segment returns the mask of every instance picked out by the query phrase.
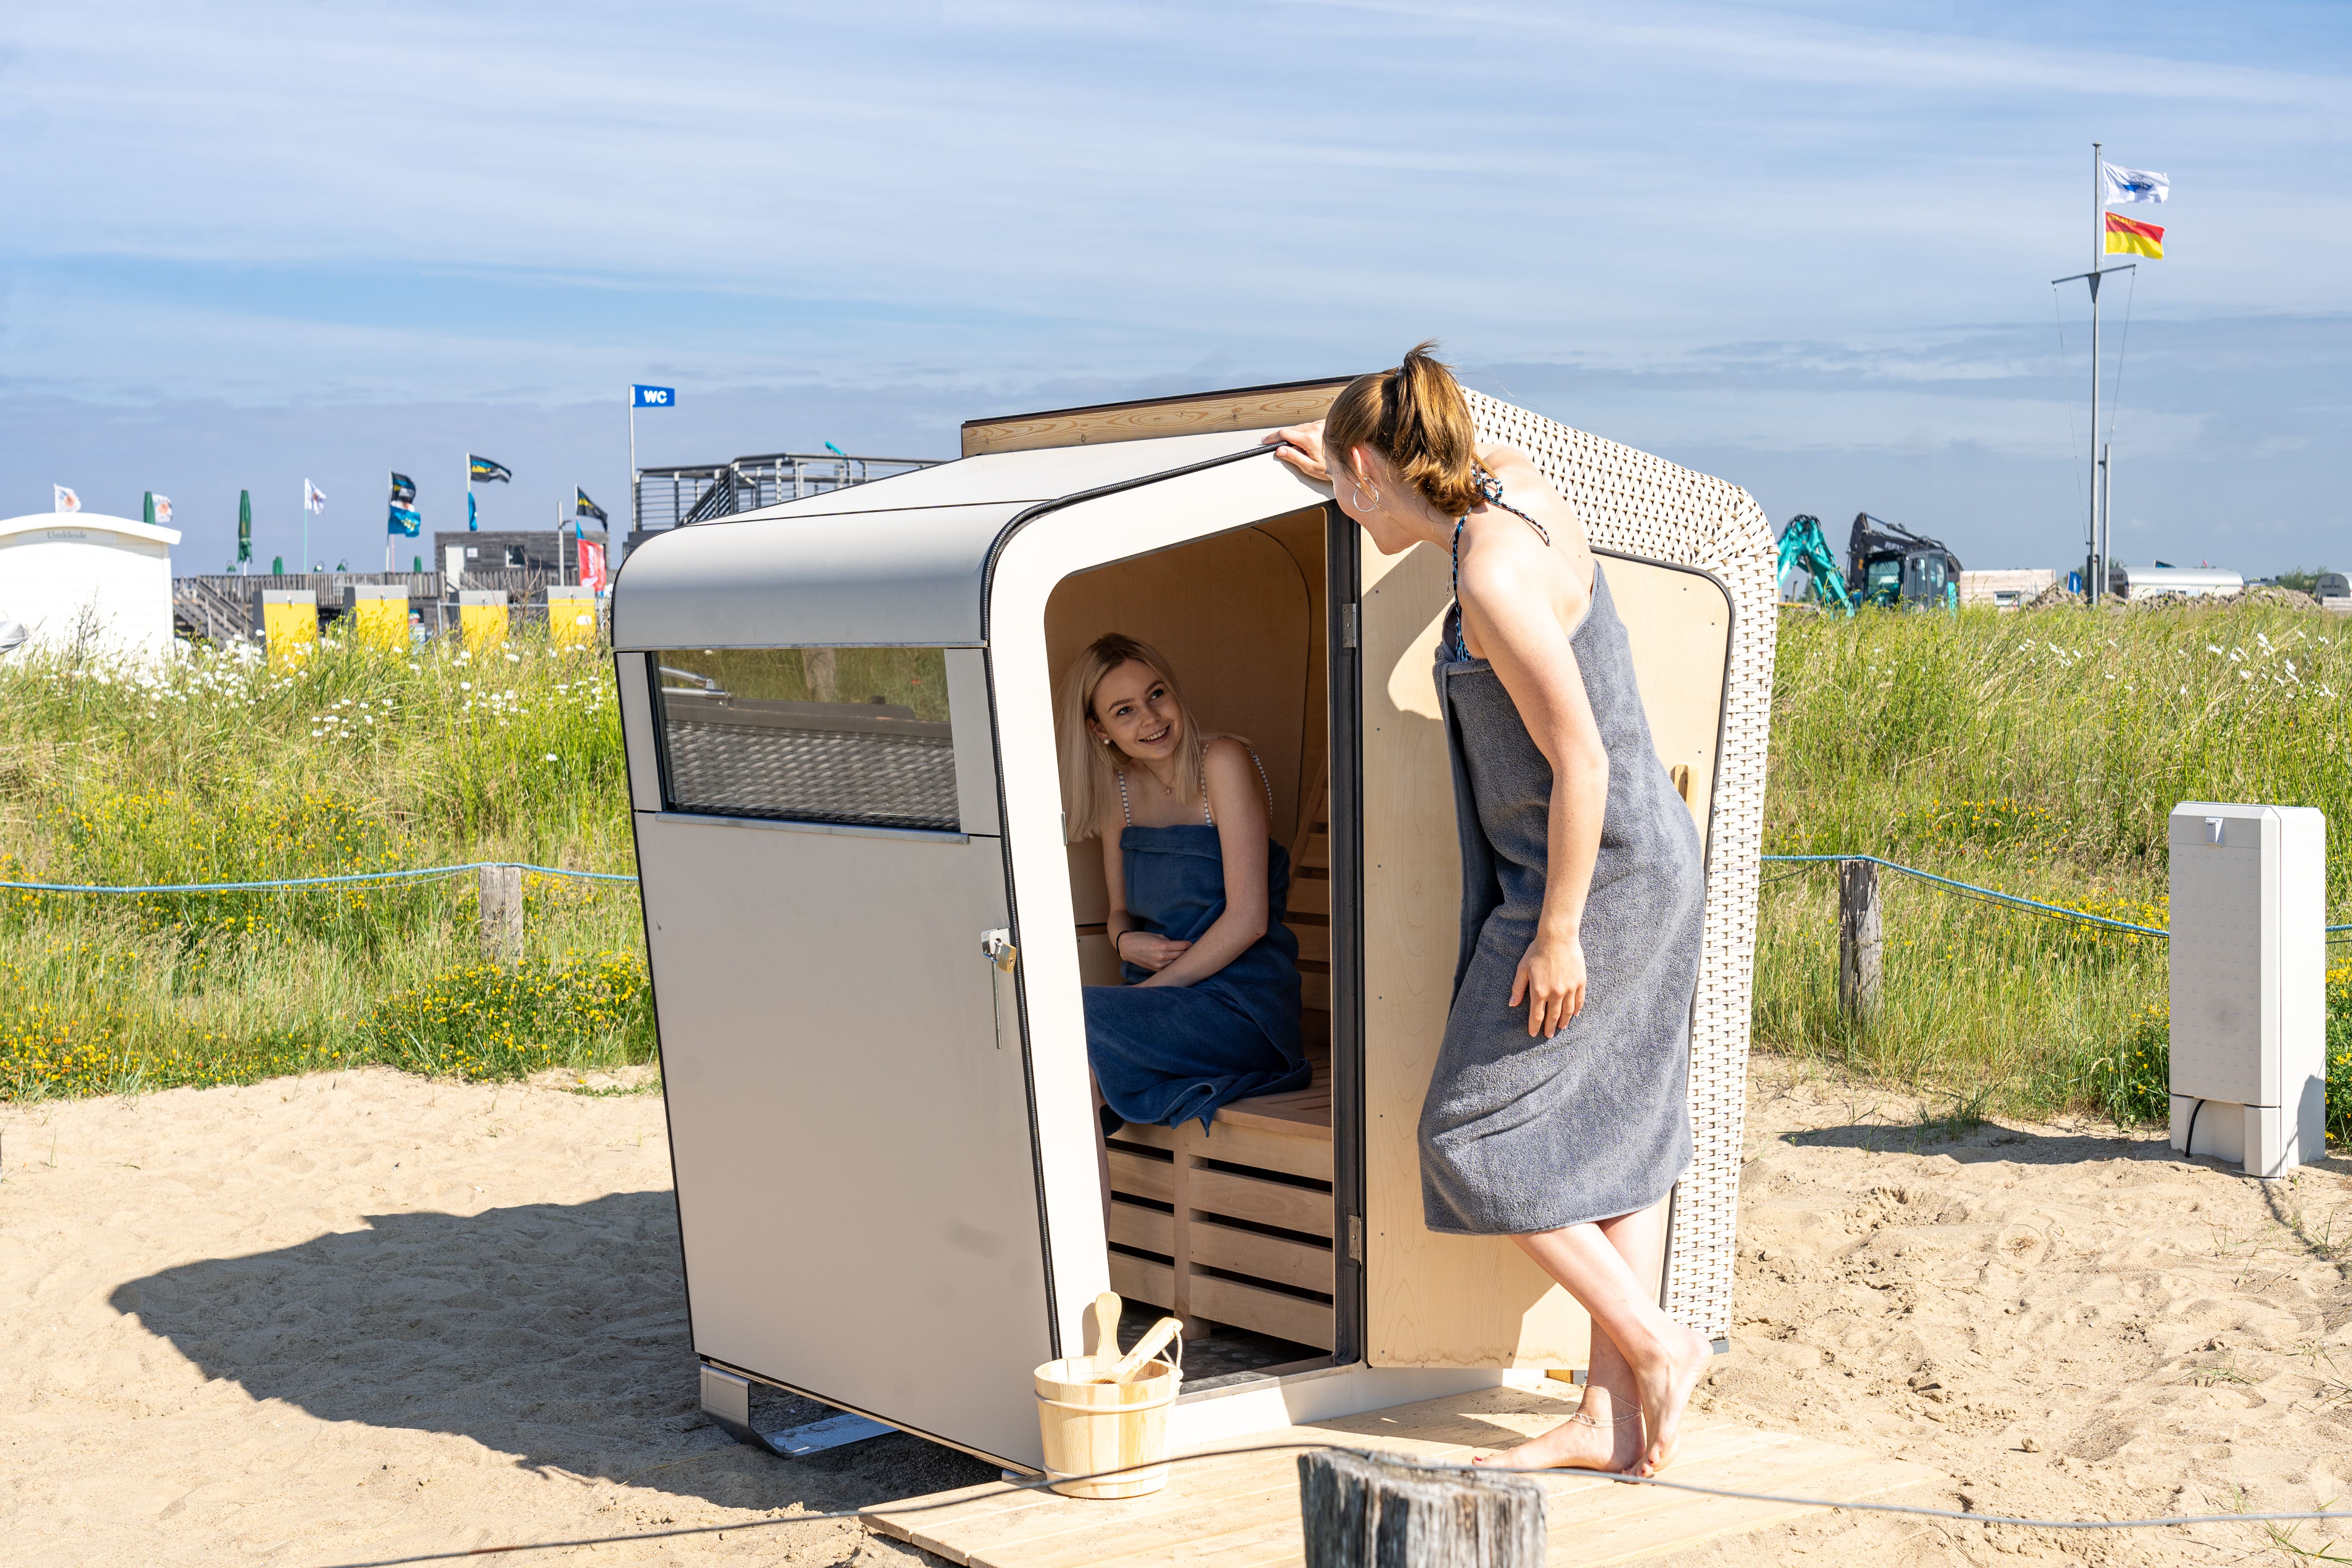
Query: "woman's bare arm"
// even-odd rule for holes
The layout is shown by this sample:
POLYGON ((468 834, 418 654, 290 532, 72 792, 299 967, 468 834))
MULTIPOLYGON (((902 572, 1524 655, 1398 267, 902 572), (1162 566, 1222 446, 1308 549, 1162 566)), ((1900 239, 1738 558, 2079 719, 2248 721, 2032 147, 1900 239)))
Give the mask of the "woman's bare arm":
POLYGON ((1225 910, 1187 951, 1142 984, 1149 985, 1187 985, 1218 973, 1265 934, 1270 913, 1268 889, 1269 825, 1263 783, 1245 746, 1229 738, 1211 743, 1205 767, 1209 802, 1218 829, 1225 890, 1225 910))
POLYGON ((1596 866, 1610 764, 1579 669, 1567 626, 1580 617, 1590 595, 1562 557, 1540 555, 1541 544, 1503 532, 1469 552, 1460 574, 1465 626, 1493 667, 1554 775, 1549 815, 1546 890, 1537 932, 1516 973, 1510 1005, 1528 1004, 1530 1037, 1549 1037, 1581 1010, 1585 997, 1585 968, 1580 924, 1596 866))

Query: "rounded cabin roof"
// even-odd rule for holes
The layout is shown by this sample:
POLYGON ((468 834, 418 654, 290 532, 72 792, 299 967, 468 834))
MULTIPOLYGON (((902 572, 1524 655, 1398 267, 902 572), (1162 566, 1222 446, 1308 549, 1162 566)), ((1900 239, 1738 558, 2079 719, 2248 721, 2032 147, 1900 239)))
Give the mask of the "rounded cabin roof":
POLYGON ((140 521, 88 512, 52 512, 0 520, 0 542, 27 534, 56 533, 69 539, 73 532, 114 533, 133 541, 172 546, 180 542, 183 534, 177 530, 152 525, 140 521))
MULTIPOLYGON (((614 580, 614 647, 632 651, 687 647, 976 645, 982 640, 983 598, 990 554, 1009 526, 1038 506, 1094 496, 1261 452, 1265 431, 1230 432, 982 455, 707 523, 668 530, 633 550, 614 580)), ((1296 506, 1298 483, 1296 471, 1267 458, 1269 494, 1296 506)))

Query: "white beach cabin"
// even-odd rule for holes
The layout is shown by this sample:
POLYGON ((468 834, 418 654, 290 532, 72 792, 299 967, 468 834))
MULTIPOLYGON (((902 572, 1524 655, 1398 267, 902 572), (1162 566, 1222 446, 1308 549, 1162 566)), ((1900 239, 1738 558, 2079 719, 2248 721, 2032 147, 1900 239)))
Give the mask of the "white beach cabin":
POLYGON ((182 537, 175 530, 100 514, 49 512, 0 521, 0 615, 26 627, 28 647, 62 647, 86 637, 89 647, 105 651, 157 654, 168 650, 174 639, 170 550, 182 537))
MULTIPOLYGON (((1197 1441, 1584 1366, 1590 1330, 1580 1311, 1506 1239, 1435 1237, 1423 1227, 1413 1127, 1450 1000, 1461 891, 1452 785, 1430 669, 1450 583, 1443 551, 1380 558, 1328 498, 1259 445, 1265 430, 1321 414, 1342 383, 1329 381, 972 423, 961 461, 658 536, 633 553, 614 586, 614 633, 693 1335, 710 1408, 745 1436, 744 1380, 774 1384, 1019 1468, 1041 1464, 1032 1368, 1088 1351, 1086 1309, 1103 1289, 1184 1315, 1194 1334, 1173 1436, 1197 1441), (1079 986, 1113 982, 1097 846, 1065 847, 1053 712, 1058 678, 1080 647, 1116 628, 1165 649, 1204 725, 1250 738, 1272 782, 1275 837, 1291 847, 1314 1088, 1228 1107, 1211 1131, 1128 1127, 1112 1142, 1109 1222, 1098 1176, 1079 986)), ((1707 841, 1709 891, 1690 1082, 1698 1152, 1676 1192, 1664 1301, 1718 1339, 1727 1327, 1774 605, 1774 544, 1760 510, 1738 488, 1474 395, 1481 433, 1528 450, 1586 518, 1625 620, 1655 738, 1707 841)))

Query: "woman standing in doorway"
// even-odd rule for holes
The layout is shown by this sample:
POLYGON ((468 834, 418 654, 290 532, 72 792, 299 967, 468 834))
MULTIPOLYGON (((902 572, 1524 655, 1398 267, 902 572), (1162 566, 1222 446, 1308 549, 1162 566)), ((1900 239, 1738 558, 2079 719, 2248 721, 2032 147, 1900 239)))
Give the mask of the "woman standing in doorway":
POLYGON ((1339 504, 1387 555, 1425 542, 1452 553, 1456 599, 1437 653, 1436 677, 1451 748, 1465 882, 1454 998, 1419 1126, 1425 1219, 1433 1231, 1508 1236, 1587 1310, 1595 1330, 1587 1392, 1577 1414, 1557 1428, 1488 1462, 1515 1468, 1570 1467, 1652 1474, 1672 1459, 1679 1418, 1711 1351, 1704 1337, 1669 1319, 1657 1303, 1668 1195, 1694 1151, 1686 1100, 1690 1016, 1700 955, 1705 867, 1694 822, 1653 746, 1625 634, 1576 512, 1525 455, 1503 445, 1479 449, 1461 388, 1423 343, 1396 369, 1350 382, 1323 421, 1278 432, 1279 458, 1333 488, 1339 504))

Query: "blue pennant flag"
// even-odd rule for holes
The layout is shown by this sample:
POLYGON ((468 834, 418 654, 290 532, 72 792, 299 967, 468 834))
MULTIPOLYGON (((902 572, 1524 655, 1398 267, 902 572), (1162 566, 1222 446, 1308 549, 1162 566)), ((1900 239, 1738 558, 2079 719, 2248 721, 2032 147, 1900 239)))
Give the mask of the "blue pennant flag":
POLYGON ((418 510, 394 502, 390 506, 387 525, 387 533, 403 535, 411 538, 416 538, 421 532, 421 515, 418 510))
POLYGON ((478 531, 478 510, 476 499, 469 489, 467 496, 467 526, 469 531, 478 531))
POLYGON ((674 407, 676 400, 676 388, 637 384, 632 384, 632 407, 674 407))

